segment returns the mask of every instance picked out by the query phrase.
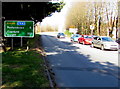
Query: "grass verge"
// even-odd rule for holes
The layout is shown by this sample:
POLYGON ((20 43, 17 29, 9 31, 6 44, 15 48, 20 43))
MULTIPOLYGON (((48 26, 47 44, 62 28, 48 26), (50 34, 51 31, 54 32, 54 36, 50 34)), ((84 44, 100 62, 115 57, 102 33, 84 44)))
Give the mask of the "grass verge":
POLYGON ((34 39, 30 39, 29 44, 30 42, 30 44, 31 48, 28 50, 22 49, 11 51, 3 52, 2 55, 2 84, 1 89, 28 89, 26 88, 31 89, 41 89, 41 87, 49 87, 49 82, 45 74, 44 61, 42 58, 42 55, 39 53, 41 52, 39 48, 39 39, 38 41, 39 35, 37 35, 34 39), (33 45, 35 46, 31 46, 31 45, 33 45))

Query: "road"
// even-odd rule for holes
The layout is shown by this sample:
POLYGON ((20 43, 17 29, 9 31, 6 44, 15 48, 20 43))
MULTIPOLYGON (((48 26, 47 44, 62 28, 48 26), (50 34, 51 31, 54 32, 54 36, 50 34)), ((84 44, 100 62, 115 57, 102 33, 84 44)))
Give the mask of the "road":
POLYGON ((50 66, 55 74, 55 80, 56 82, 58 87, 118 87, 118 83, 120 76, 118 76, 118 67, 119 69, 118 62, 118 52, 116 51, 103 51, 99 49, 95 48, 92 48, 88 45, 84 45, 76 43, 71 43, 69 38, 61 39, 57 39, 55 33, 42 33, 42 43, 47 56, 47 60, 50 62, 50 66))

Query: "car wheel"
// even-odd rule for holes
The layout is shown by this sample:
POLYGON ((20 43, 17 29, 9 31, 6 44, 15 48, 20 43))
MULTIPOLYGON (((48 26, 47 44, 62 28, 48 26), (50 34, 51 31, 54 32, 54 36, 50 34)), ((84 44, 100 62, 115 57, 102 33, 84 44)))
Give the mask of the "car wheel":
POLYGON ((101 45, 101 50, 104 50, 104 45, 101 45))
POLYGON ((82 44, 85 45, 85 42, 83 40, 82 44))
POLYGON ((73 42, 76 42, 74 40, 73 38, 73 42))
POLYGON ((92 42, 91 47, 94 48, 94 44, 92 42))
POLYGON ((78 43, 80 44, 79 40, 78 43))

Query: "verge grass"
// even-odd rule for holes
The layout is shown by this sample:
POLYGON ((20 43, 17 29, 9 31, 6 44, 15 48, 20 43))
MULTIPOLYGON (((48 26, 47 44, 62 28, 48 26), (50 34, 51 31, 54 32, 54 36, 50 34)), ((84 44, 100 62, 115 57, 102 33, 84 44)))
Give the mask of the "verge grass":
POLYGON ((37 45, 28 50, 22 49, 11 51, 3 52, 2 55, 2 84, 1 89, 27 89, 25 88, 32 89, 41 89, 41 87, 49 87, 49 82, 45 74, 44 61, 41 56, 40 51, 34 49, 38 49, 39 48, 37 43, 40 43, 35 41, 38 41, 38 37, 40 36, 36 36, 35 38, 30 40, 30 45, 32 45, 36 44, 37 45))

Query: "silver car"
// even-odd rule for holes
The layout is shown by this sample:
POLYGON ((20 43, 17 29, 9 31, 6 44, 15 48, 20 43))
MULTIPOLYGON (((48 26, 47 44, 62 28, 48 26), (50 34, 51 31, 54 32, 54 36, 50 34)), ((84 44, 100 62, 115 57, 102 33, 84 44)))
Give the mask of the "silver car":
POLYGON ((118 50, 118 43, 114 41, 111 37, 103 36, 96 36, 98 37, 94 37, 94 39, 92 41, 91 47, 96 47, 101 48, 101 50, 107 49, 114 50, 118 50))

